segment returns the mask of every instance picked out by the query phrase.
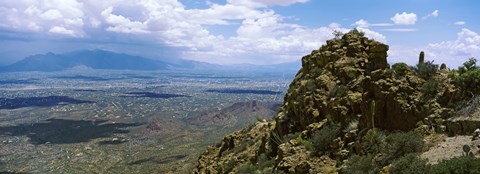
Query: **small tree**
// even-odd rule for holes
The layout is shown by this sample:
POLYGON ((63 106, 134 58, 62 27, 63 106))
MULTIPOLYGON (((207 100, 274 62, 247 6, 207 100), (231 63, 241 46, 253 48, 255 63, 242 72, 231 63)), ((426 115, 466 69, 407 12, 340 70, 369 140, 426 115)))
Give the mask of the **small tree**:
POLYGON ((337 30, 335 30, 333 31, 334 39, 337 40, 341 39, 341 37, 345 34, 337 30))
POLYGON ((461 66, 458 69, 458 75, 454 75, 453 78, 455 85, 459 87, 464 91, 473 95, 478 94, 480 94, 480 67, 476 65, 477 60, 475 58, 471 58, 461 66))
POLYGON ((392 65, 392 70, 400 77, 405 76, 410 69, 408 65, 406 63, 400 62, 401 63, 396 63, 392 65))

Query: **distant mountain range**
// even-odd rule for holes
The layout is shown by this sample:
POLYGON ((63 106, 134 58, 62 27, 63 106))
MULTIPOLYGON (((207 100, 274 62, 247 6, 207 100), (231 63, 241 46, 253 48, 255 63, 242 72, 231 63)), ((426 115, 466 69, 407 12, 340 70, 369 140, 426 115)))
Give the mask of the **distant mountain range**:
POLYGON ((300 61, 289 63, 270 65, 252 65, 248 64, 234 65, 219 65, 189 60, 178 59, 174 61, 163 61, 145 58, 146 57, 137 56, 96 49, 98 50, 86 50, 78 51, 62 54, 56 54, 52 53, 32 55, 27 57, 22 60, 10 65, 4 67, 0 67, 0 72, 11 72, 34 71, 48 72, 75 69, 93 69, 116 70, 141 70, 145 71, 158 70, 173 70, 178 69, 201 70, 226 70, 249 71, 276 71, 293 72, 298 71, 301 65, 300 61))

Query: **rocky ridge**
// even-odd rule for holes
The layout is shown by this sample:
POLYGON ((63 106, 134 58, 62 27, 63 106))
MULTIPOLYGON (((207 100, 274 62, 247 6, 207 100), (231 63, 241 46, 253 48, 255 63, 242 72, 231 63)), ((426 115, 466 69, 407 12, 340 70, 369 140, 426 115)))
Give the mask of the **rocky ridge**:
MULTIPOLYGON (((345 34, 328 41, 321 48, 302 58, 302 67, 290 85, 283 104, 274 120, 259 122, 243 130, 224 137, 222 141, 214 147, 210 147, 198 160, 198 166, 193 173, 243 173, 253 165, 262 166, 256 172, 267 173, 338 173, 341 162, 361 150, 358 146, 358 139, 370 129, 379 129, 389 131, 407 131, 416 129, 425 134, 432 132, 447 132, 446 121, 454 112, 454 103, 461 100, 463 96, 448 77, 445 67, 439 71, 430 79, 424 79, 414 74, 411 68, 397 69, 391 69, 387 62, 388 45, 366 38, 363 33, 353 30, 345 34), (333 124, 339 125, 341 131, 338 136, 331 142, 327 151, 320 153, 310 150, 305 140, 310 139, 316 131, 324 129, 333 124), (438 82, 433 93, 422 89, 432 79, 438 82)), ((424 63, 421 59, 419 64, 424 63)))

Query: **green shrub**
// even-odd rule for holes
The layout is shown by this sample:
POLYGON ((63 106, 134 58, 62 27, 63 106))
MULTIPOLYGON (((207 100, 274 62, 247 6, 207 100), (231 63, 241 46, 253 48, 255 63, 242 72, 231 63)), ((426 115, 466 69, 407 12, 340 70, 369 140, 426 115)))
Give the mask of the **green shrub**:
POLYGON ((374 173, 375 169, 377 168, 373 160, 373 156, 369 154, 364 156, 355 155, 351 156, 346 164, 346 168, 344 169, 342 173, 351 174, 361 174, 374 173))
POLYGON ((393 162, 392 167, 390 171, 393 174, 424 174, 429 173, 429 166, 427 165, 427 161, 419 158, 417 154, 409 154, 405 156, 404 156, 393 162))
POLYGON ((362 139, 361 141, 361 145, 362 149, 364 149, 366 153, 372 154, 376 154, 380 152, 381 149, 384 144, 385 139, 385 135, 382 131, 373 129, 370 129, 362 139))
POLYGON ((271 167, 275 166, 274 165, 275 159, 273 158, 269 159, 266 154, 261 154, 258 159, 257 165, 259 169, 263 169, 271 167))
POLYGON ((312 138, 312 142, 316 152, 318 152, 325 151, 329 149, 331 144, 335 138, 336 139, 338 136, 340 131, 338 126, 334 124, 330 124, 319 130, 315 132, 312 138))
POLYGON ((400 62, 401 63, 396 63, 392 65, 392 70, 396 73, 397 77, 402 77, 406 75, 409 70, 410 72, 410 68, 406 63, 400 62))
POLYGON ((414 131, 412 131, 405 133, 406 132, 393 133, 387 136, 385 140, 385 145, 383 146, 381 151, 382 155, 382 164, 388 164, 392 162, 396 159, 410 153, 415 153, 420 152, 422 151, 424 147, 424 143, 423 138, 414 131))
POLYGON ((313 143, 311 141, 302 139, 300 135, 296 138, 296 141, 304 145, 307 150, 309 151, 313 151, 314 149, 313 143))
POLYGON ((441 82, 433 78, 431 79, 430 79, 425 83, 423 85, 421 89, 421 91, 424 97, 431 98, 433 98, 441 89, 441 82))
POLYGON ((251 174, 256 172, 257 171, 257 167, 252 164, 252 163, 249 162, 245 164, 240 167, 239 168, 237 172, 235 173, 240 174, 251 174))
POLYGON ((466 92, 473 95, 478 94, 480 94, 480 67, 476 65, 477 60, 475 58, 471 58, 471 59, 463 64, 463 66, 459 67, 458 71, 458 75, 453 75, 451 77, 453 76, 453 80, 456 86, 457 86, 466 92))
POLYGON ((440 65, 432 63, 435 61, 425 61, 427 62, 416 64, 418 65, 414 68, 417 75, 422 78, 426 80, 432 79, 438 70, 439 66, 440 65))
POLYGON ((278 146, 282 144, 283 144, 283 138, 276 132, 272 132, 270 135, 270 139, 278 146))
POLYGON ((441 162, 431 167, 430 173, 439 174, 480 174, 480 158, 476 158, 471 156, 462 156, 460 157, 453 158, 449 160, 447 160, 441 161, 441 162))
POLYGON ((258 158, 256 165, 251 162, 250 161, 245 164, 241 165, 238 169, 236 173, 239 174, 244 174, 263 173, 271 173, 272 168, 270 167, 273 167, 275 160, 273 159, 269 159, 265 154, 261 154, 258 158), (271 171, 270 172, 266 172, 269 171, 271 171))
POLYGON ((467 61, 463 63, 463 66, 460 66, 459 69, 459 73, 462 74, 468 71, 477 70, 479 70, 480 68, 480 67, 476 65, 477 60, 476 59, 472 57, 473 58, 471 58, 467 61))

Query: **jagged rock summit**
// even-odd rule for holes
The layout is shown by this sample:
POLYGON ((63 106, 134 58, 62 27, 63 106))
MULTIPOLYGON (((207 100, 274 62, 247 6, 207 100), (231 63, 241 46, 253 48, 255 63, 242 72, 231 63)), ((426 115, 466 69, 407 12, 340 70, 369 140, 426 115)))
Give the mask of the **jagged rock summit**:
POLYGON ((407 131, 416 128, 420 122, 426 122, 433 120, 440 120, 453 111, 444 107, 457 99, 456 88, 448 85, 445 74, 439 73, 434 77, 445 83, 439 92, 434 95, 427 95, 419 89, 425 84, 426 80, 414 75, 408 67, 401 72, 392 71, 387 62, 388 45, 369 39, 356 29, 330 40, 325 45, 302 58, 302 67, 290 85, 283 103, 275 119, 267 122, 258 122, 250 127, 225 137, 216 147, 210 147, 198 160, 199 164, 193 173, 244 173, 250 169, 252 165, 262 167, 263 172, 286 173, 337 173, 336 160, 343 160, 352 155, 350 150, 355 149, 355 142, 358 135, 364 130, 375 128, 392 131, 396 130, 407 131), (313 133, 331 123, 338 123, 342 131, 338 137, 334 139, 329 146, 331 151, 314 155, 303 140, 312 138, 313 133))

